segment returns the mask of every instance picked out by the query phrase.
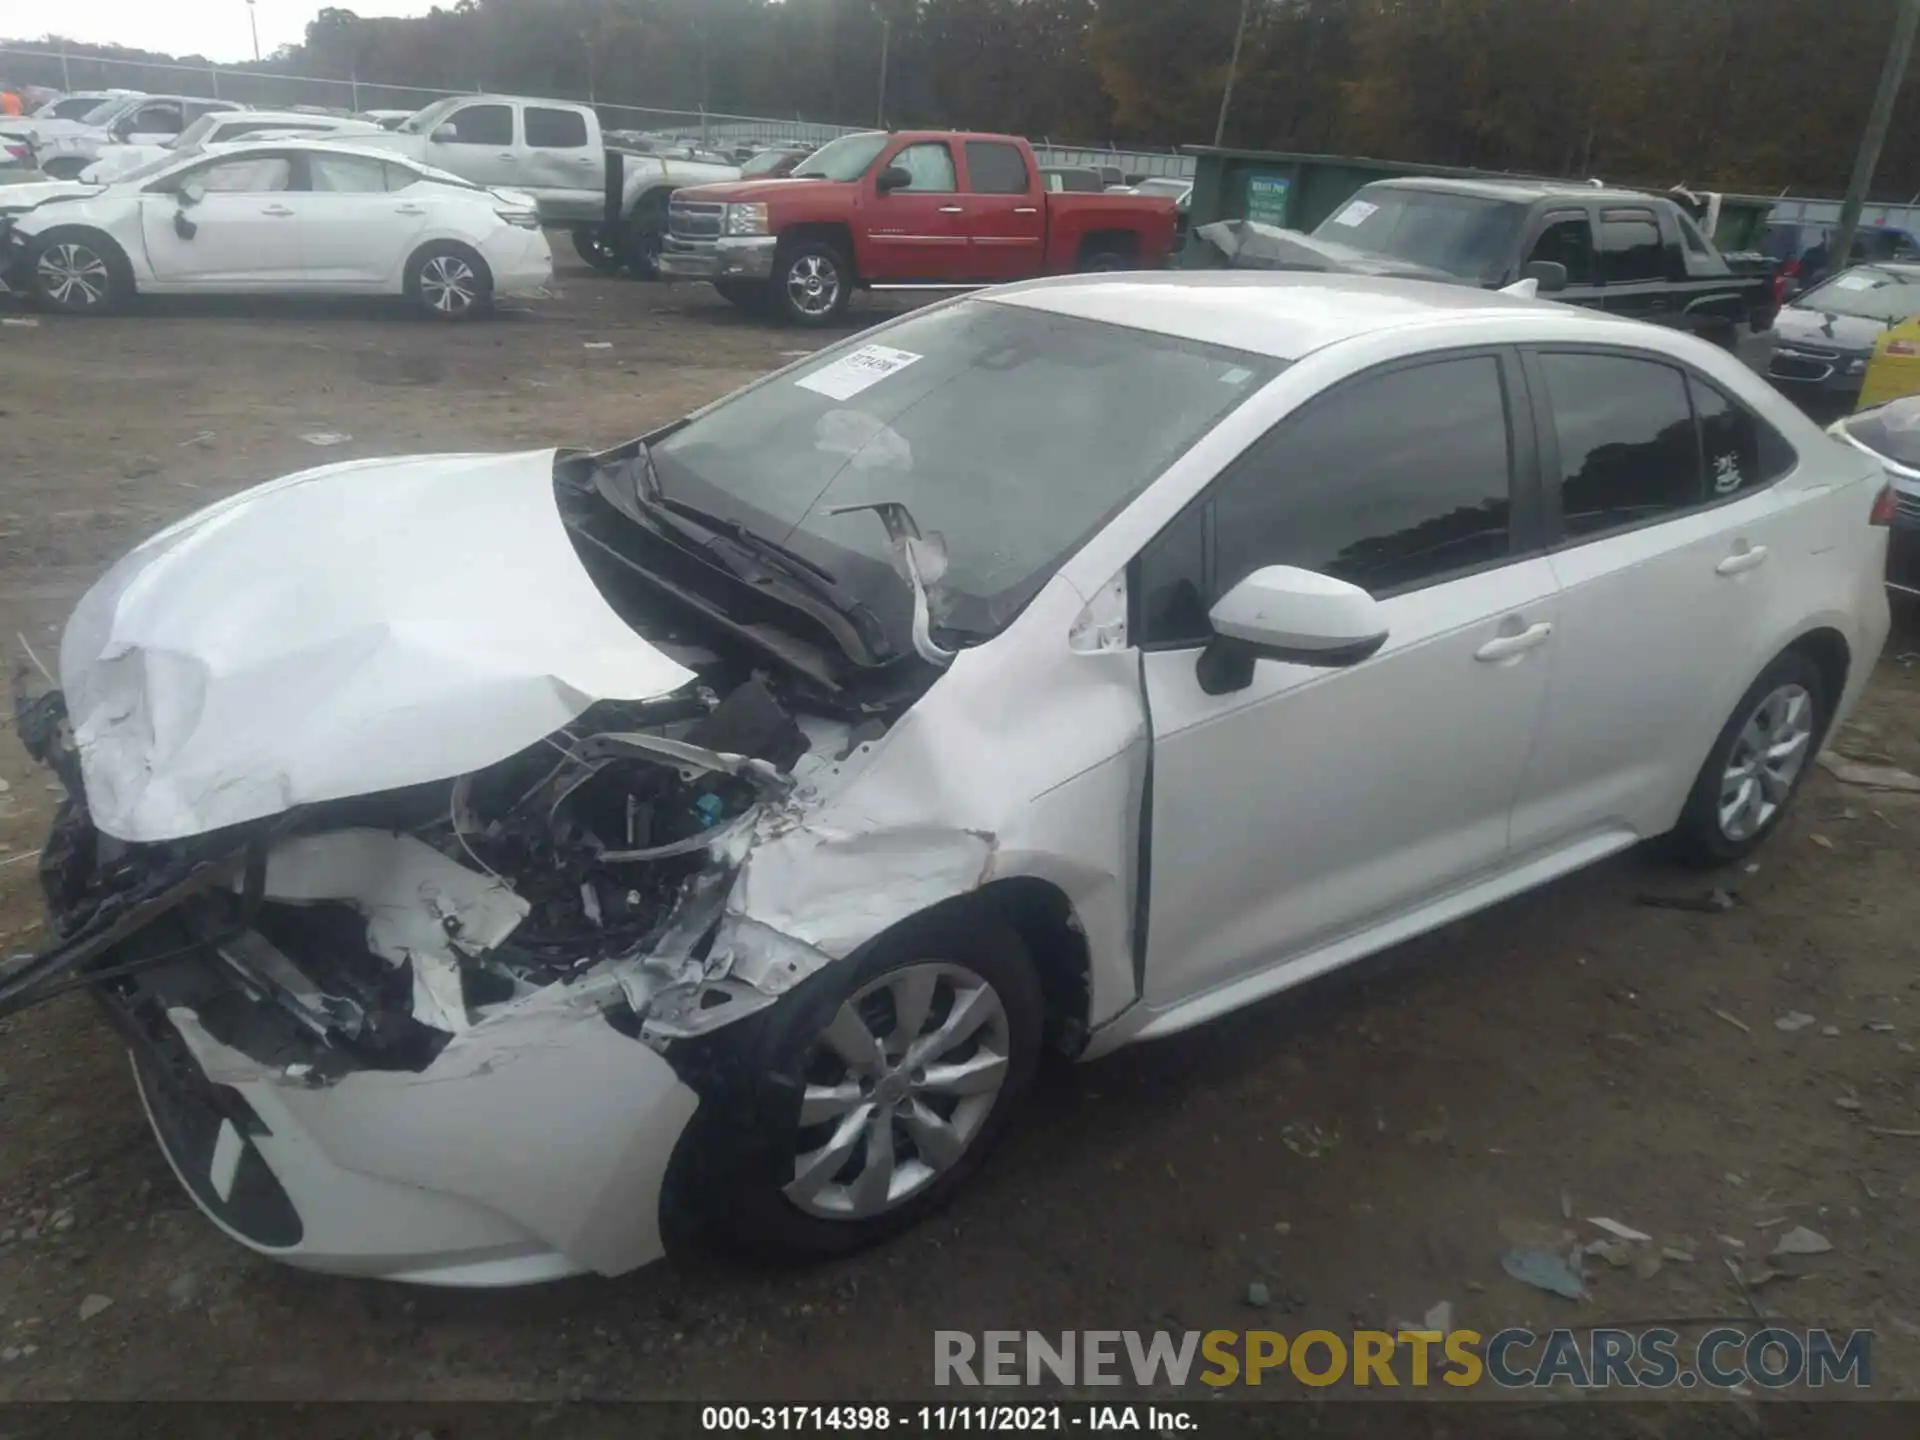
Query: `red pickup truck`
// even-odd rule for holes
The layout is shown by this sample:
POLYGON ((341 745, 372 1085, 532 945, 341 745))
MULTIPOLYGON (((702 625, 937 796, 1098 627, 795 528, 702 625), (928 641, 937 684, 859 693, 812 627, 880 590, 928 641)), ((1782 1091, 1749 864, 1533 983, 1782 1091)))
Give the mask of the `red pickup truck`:
POLYGON ((1177 218, 1174 198, 1129 194, 1048 192, 1029 143, 1017 137, 944 131, 851 133, 826 145, 784 179, 690 186, 673 193, 659 271, 667 278, 710 280, 724 297, 746 308, 767 304, 792 323, 817 327, 837 320, 855 287, 956 288, 1080 271, 1160 267, 1173 249, 1177 218))

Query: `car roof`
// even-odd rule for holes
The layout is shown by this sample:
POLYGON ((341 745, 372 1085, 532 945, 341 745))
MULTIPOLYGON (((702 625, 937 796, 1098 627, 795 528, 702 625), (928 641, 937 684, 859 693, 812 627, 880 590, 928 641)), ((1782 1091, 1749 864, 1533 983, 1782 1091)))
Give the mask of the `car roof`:
POLYGON ((238 110, 208 112, 223 119, 263 120, 305 123, 320 122, 339 125, 350 118, 304 111, 242 109, 238 110))
POLYGON ((1457 178, 1409 176, 1370 182, 1367 189, 1388 188, 1461 195, 1476 198, 1524 203, 1549 200, 1634 202, 1643 203, 1654 197, 1651 192, 1519 178, 1461 179, 1457 178))
POLYGON ((988 301, 1129 327, 1201 343, 1214 344, 1292 361, 1324 346, 1366 334, 1443 319, 1534 312, 1561 317, 1588 313, 1466 285, 1320 273, 1229 270, 1125 273, 1073 276, 1027 282, 987 292, 988 301))
MULTIPOLYGON (((257 153, 272 154, 295 150, 311 150, 324 154, 344 154, 396 164, 415 171, 430 179, 443 178, 445 174, 392 150, 353 144, 353 134, 339 140, 329 133, 265 140, 248 140, 222 145, 211 151, 181 158, 182 166, 214 160, 225 163, 257 153)), ((484 189, 473 182, 453 177, 462 186, 484 189)))

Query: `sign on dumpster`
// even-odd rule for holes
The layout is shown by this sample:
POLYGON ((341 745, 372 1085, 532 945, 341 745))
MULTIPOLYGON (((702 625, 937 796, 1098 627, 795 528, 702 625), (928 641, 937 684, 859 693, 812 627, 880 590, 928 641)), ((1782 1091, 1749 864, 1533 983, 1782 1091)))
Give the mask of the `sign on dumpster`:
POLYGON ((1246 177, 1246 219, 1285 228, 1288 224, 1290 177, 1252 173, 1246 177))

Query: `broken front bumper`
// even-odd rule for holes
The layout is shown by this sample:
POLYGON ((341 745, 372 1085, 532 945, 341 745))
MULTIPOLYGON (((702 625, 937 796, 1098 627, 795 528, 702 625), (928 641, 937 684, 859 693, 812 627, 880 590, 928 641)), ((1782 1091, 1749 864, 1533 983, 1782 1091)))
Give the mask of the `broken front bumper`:
POLYGON ((612 1276, 661 1256, 660 1203, 669 1160, 699 1102, 657 1052, 614 1029, 589 996, 543 993, 458 1035, 420 1073, 364 1069, 318 1084, 305 1064, 268 1065, 214 1038, 189 1003, 197 985, 193 960, 142 972, 99 993, 129 1039, 142 1102, 172 1169, 206 1215, 236 1240, 276 1259, 324 1272, 451 1286, 516 1285, 590 1272, 612 1276))

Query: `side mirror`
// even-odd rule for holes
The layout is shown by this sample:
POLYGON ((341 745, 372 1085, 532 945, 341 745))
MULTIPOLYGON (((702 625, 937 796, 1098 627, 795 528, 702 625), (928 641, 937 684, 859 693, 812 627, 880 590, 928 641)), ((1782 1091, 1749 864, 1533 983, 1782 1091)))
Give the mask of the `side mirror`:
POLYGON ((178 189, 176 197, 180 205, 184 208, 192 207, 200 203, 205 197, 206 192, 203 185, 197 181, 189 181, 178 189))
POLYGON ((1569 282, 1568 271, 1563 263, 1550 261, 1531 261, 1522 266, 1519 278, 1536 280, 1538 294, 1546 294, 1565 290, 1569 282))
POLYGON ((883 194, 910 187, 912 183, 912 174, 902 166, 890 165, 880 173, 877 182, 877 189, 883 194))
POLYGON ((437 144, 447 144, 458 143, 459 133, 456 125, 450 122, 442 124, 434 129, 429 137, 431 142, 437 144))
POLYGON ((1335 578, 1290 566, 1269 566, 1248 575, 1213 606, 1209 618, 1216 635, 1199 657, 1196 676, 1204 692, 1220 696, 1251 685, 1255 662, 1261 658, 1327 668, 1351 666, 1373 655, 1385 642, 1389 631, 1379 602, 1361 588, 1335 578))
POLYGON ((121 120, 113 126, 110 133, 118 140, 122 142, 127 142, 134 132, 134 121, 131 116, 121 120))

